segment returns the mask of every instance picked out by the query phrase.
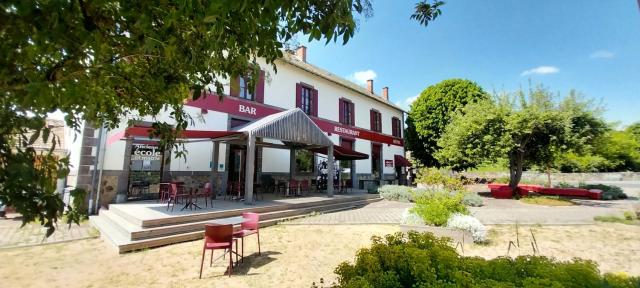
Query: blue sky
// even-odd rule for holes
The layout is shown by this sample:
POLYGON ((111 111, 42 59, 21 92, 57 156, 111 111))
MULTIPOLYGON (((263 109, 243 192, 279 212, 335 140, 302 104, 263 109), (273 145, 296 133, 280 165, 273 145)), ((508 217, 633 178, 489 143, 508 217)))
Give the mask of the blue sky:
POLYGON ((640 121, 640 9, 636 0, 562 0, 496 0, 488 1, 466 0, 449 0, 443 7, 443 15, 426 28, 408 18, 417 0, 404 1, 372 0, 374 11, 373 18, 361 20, 360 27, 354 38, 345 46, 320 42, 307 43, 302 35, 298 41, 308 47, 307 61, 356 82, 374 77, 377 94, 383 86, 390 86, 390 100, 404 107, 427 86, 449 78, 465 78, 477 82, 489 92, 527 88, 529 81, 542 84, 564 95, 572 88, 580 91, 590 98, 602 102, 606 110, 605 117, 608 121, 619 121, 625 124, 640 121))

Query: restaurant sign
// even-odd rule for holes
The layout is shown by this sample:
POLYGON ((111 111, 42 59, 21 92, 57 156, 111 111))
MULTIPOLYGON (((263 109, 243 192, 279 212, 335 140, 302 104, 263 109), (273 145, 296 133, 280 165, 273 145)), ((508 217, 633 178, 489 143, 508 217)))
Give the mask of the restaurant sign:
POLYGON ((385 163, 385 167, 394 167, 394 161, 392 160, 385 160, 384 163, 385 163))
MULTIPOLYGON (((221 112, 239 116, 257 119, 271 115, 280 112, 284 111, 284 109, 242 99, 236 97, 226 96, 221 99, 216 94, 208 94, 198 99, 187 103, 187 106, 195 107, 208 110, 221 112)), ((403 146, 403 139, 376 132, 352 126, 345 125, 332 121, 315 117, 310 117, 318 127, 325 132, 345 136, 369 140, 375 142, 388 144, 392 145, 403 146)))
POLYGON ((132 146, 132 151, 131 160, 155 161, 161 160, 162 154, 157 146, 146 144, 141 144, 133 143, 132 146))

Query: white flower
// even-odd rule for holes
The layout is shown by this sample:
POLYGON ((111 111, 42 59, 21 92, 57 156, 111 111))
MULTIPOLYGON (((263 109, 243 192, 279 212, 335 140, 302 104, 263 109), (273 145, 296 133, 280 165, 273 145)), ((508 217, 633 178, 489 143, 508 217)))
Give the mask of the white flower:
POLYGON ((482 242, 486 241, 487 233, 487 228, 476 218, 472 216, 455 213, 449 218, 447 223, 447 227, 459 229, 471 232, 474 242, 482 242))

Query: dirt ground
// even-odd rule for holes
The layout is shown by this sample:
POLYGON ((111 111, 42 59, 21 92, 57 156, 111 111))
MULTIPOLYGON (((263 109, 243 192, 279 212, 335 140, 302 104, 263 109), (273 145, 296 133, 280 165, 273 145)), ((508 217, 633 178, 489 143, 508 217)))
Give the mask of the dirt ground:
MULTIPOLYGON (((250 255, 235 270, 231 278, 223 275, 226 262, 216 261, 213 268, 205 267, 202 280, 198 278, 202 241, 195 241, 132 253, 119 255, 99 239, 93 239, 34 247, 5 250, 0 250, 0 277, 4 287, 307 287, 323 278, 326 282, 334 280, 333 269, 343 261, 352 261, 358 248, 369 246, 371 235, 382 235, 398 231, 397 225, 279 225, 261 229, 262 256, 250 255)), ((597 261, 605 272, 624 272, 640 276, 640 262, 640 226, 617 224, 590 225, 532 227, 542 255, 566 259, 581 257, 597 261)), ((490 257, 505 255, 509 240, 515 241, 515 226, 493 226, 490 233, 491 245, 466 245, 464 254, 490 257)), ((531 253, 529 228, 525 226, 520 226, 520 250, 511 252, 512 256, 531 253)), ((247 238, 245 249, 247 255, 257 250, 255 237, 247 238)))

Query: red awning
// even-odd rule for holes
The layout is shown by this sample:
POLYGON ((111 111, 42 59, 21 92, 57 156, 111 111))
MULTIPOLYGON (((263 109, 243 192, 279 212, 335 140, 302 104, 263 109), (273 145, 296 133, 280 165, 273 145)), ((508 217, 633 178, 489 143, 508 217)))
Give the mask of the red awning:
POLYGON ((405 157, 395 154, 397 155, 394 155, 395 166, 406 167, 411 167, 412 165, 405 157))
MULTIPOLYGON (((179 138, 187 138, 195 139, 193 138, 204 139, 213 139, 238 134, 242 134, 242 132, 230 131, 217 131, 195 130, 185 130, 180 133, 179 138)), ((130 127, 125 130, 125 136, 149 137, 149 133, 153 130, 149 127, 130 127)))
MULTIPOLYGON (((368 159, 369 155, 362 153, 356 151, 351 149, 336 145, 334 145, 334 158, 337 160, 361 160, 368 159)), ((320 148, 310 149, 310 151, 326 155, 327 153, 327 147, 320 148)))

